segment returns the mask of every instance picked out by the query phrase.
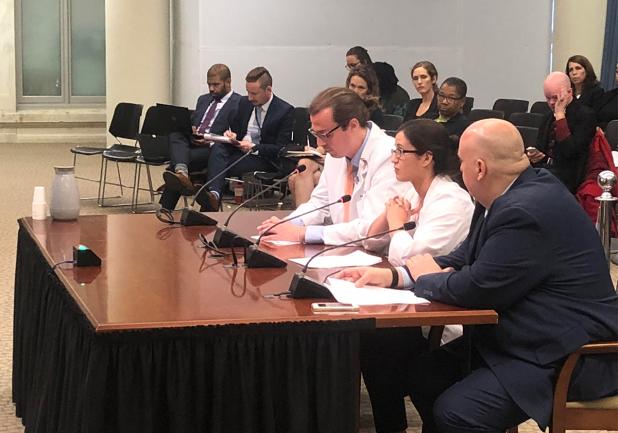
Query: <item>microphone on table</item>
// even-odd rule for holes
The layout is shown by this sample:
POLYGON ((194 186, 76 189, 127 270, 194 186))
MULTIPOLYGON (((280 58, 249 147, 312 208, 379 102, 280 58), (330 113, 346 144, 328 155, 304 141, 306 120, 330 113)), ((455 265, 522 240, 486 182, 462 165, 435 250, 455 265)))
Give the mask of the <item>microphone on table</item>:
POLYGON ((306 170, 306 166, 302 164, 286 176, 281 179, 277 180, 271 185, 249 198, 234 209, 228 217, 222 227, 217 229, 213 238, 213 242, 220 248, 225 248, 233 246, 237 246, 246 247, 253 244, 253 242, 245 238, 244 238, 229 230, 227 228, 232 217, 242 208, 247 204, 257 198, 280 185, 282 183, 287 181, 290 176, 300 173, 306 170))
POLYGON ((189 207, 183 208, 179 223, 184 226, 190 226, 209 225, 207 226, 217 225, 217 221, 210 217, 200 212, 191 209, 194 205, 198 196, 203 190, 229 171, 232 168, 250 155, 256 153, 252 152, 248 152, 244 154, 231 164, 225 168, 215 176, 200 187, 196 193, 189 207))
POLYGON ((315 254, 309 259, 300 272, 295 273, 288 290, 291 298, 332 298, 330 291, 322 284, 316 280, 305 275, 310 263, 318 256, 328 251, 347 246, 355 243, 382 236, 396 231, 403 230, 407 231, 412 230, 416 227, 416 223, 412 221, 403 224, 402 226, 373 235, 336 245, 331 246, 322 250, 315 254))
POLYGON ((248 268, 282 268, 287 266, 287 262, 280 259, 270 254, 258 249, 262 237, 272 232, 273 229, 279 225, 314 212, 318 211, 335 204, 348 202, 352 199, 350 195, 344 195, 337 200, 319 207, 307 211, 303 213, 285 218, 272 225, 259 236, 255 244, 249 246, 245 254, 245 263, 248 268))

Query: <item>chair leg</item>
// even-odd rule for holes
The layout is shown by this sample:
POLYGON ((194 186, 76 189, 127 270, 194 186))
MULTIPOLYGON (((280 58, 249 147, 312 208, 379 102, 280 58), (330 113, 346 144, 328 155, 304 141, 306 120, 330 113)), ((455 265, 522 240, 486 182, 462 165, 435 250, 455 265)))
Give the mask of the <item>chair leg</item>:
POLYGON ((107 181, 107 166, 108 164, 107 159, 103 158, 102 165, 102 173, 103 177, 102 184, 101 193, 100 197, 99 204, 100 207, 104 207, 105 192, 107 181))
POLYGON ((123 187, 123 185, 119 168, 119 164, 117 161, 116 163, 118 178, 120 189, 121 196, 124 196, 123 187))
POLYGON ((102 186, 106 181, 106 174, 105 177, 103 173, 104 167, 104 159, 102 155, 101 156, 100 170, 99 183, 97 197, 97 204, 102 207, 102 186))
POLYGON ((134 179, 132 195, 131 208, 131 213, 137 213, 137 207, 139 196, 139 190, 141 170, 141 164, 137 163, 135 165, 134 179))
POLYGON ((154 203, 155 199, 154 197, 154 193, 152 181, 151 177, 150 166, 147 164, 146 163, 147 177, 148 183, 151 201, 151 203, 154 203))

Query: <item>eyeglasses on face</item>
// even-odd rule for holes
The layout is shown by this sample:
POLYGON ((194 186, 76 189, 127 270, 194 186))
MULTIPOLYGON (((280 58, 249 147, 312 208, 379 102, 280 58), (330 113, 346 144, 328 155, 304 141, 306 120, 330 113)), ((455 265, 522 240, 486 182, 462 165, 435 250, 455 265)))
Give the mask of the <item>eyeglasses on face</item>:
POLYGON ((311 128, 308 129, 308 132, 313 136, 318 139, 323 140, 323 141, 329 139, 336 130, 342 126, 338 125, 326 132, 317 132, 311 128))
POLYGON ((352 64, 347 64, 346 63, 345 68, 349 71, 357 67, 361 64, 359 61, 358 63, 352 64))
POLYGON ((450 103, 461 100, 466 97, 463 96, 459 97, 457 97, 446 95, 441 92, 439 92, 437 96, 438 96, 438 98, 450 103))
POLYGON ((401 148, 395 148, 391 150, 391 155, 392 155, 398 159, 402 157, 405 154, 414 154, 421 155, 427 152, 419 150, 418 149, 408 150, 401 148))

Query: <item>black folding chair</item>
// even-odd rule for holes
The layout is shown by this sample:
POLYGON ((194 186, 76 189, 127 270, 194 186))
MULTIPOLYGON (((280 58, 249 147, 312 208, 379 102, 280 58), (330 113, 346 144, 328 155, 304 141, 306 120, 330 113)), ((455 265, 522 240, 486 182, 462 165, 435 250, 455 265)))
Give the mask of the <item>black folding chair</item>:
POLYGON ((543 122, 545 116, 539 113, 514 112, 516 113, 512 113, 508 119, 510 122, 516 126, 524 126, 528 127, 539 128, 543 122))
POLYGON ((544 115, 551 113, 551 110, 546 101, 535 101, 530 108, 530 113, 536 113, 544 115))
POLYGON ((502 111, 504 114, 504 119, 508 119, 512 113, 519 113, 528 111, 529 101, 525 100, 513 99, 508 99, 503 98, 495 100, 492 110, 502 111))
POLYGON ((470 122, 474 122, 482 119, 495 118, 500 119, 504 119, 504 113, 501 111, 485 109, 472 109, 469 113, 468 118, 470 122))

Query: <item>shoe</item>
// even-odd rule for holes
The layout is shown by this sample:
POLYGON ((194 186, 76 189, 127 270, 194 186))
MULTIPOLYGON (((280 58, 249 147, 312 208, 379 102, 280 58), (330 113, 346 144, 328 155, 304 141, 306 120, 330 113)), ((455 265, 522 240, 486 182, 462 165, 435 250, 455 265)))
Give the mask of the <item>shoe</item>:
POLYGON ((203 190, 200 194, 196 196, 195 200, 201 205, 201 211, 212 212, 217 212, 219 208, 219 201, 216 195, 212 192, 207 190, 203 190))
POLYGON ((196 190, 194 186, 190 180, 186 175, 179 173, 175 173, 170 171, 166 171, 163 173, 163 177, 165 184, 166 188, 172 191, 177 191, 184 195, 192 195, 196 190))

